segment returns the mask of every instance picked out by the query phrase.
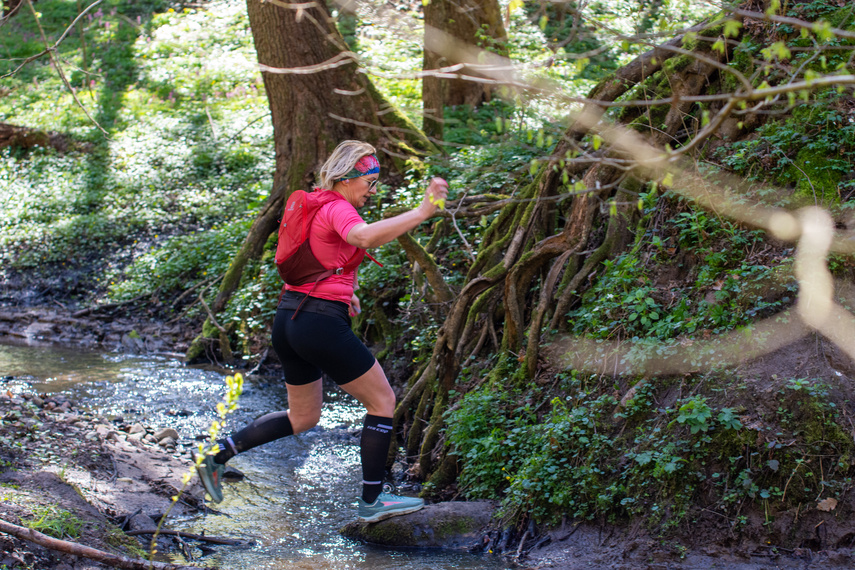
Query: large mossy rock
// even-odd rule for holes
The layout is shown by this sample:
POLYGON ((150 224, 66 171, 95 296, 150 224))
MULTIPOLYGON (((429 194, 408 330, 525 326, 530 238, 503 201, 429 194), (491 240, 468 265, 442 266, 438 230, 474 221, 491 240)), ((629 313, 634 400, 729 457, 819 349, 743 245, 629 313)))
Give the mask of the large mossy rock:
POLYGON ((422 510, 412 514, 399 516, 375 523, 351 522, 341 530, 343 536, 366 543, 391 548, 443 548, 465 550, 477 548, 483 545, 483 541, 495 509, 495 504, 488 501, 477 501, 473 502, 449 502, 427 505, 422 510))

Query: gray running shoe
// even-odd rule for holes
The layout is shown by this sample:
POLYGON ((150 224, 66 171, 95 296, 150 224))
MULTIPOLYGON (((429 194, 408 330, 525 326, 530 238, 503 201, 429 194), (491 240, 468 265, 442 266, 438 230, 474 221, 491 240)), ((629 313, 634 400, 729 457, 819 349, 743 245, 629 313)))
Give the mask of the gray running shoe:
POLYGON ((377 522, 394 516, 412 513, 422 509, 424 506, 424 501, 418 498, 404 497, 385 493, 381 493, 377 499, 373 503, 368 504, 360 498, 358 500, 358 519, 363 522, 377 522))
POLYGON ((214 502, 219 503, 223 500, 222 477, 226 466, 215 462, 212 455, 206 455, 204 459, 197 469, 201 483, 214 502))

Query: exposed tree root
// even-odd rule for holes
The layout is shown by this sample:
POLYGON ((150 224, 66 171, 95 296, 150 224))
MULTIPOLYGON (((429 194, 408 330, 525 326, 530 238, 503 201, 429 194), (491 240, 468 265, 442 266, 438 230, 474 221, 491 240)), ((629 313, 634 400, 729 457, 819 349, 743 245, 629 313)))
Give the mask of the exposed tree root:
POLYGON ((419 244, 419 242, 409 234, 404 234, 398 238, 397 242, 401 245, 410 261, 418 264, 424 272, 438 302, 445 303, 449 303, 453 298, 453 293, 441 275, 440 269, 428 251, 419 244))
MULTIPOLYGON (((408 454, 418 453, 420 473, 429 480, 442 479, 449 460, 440 433, 450 390, 465 359, 481 350, 493 331, 494 323, 502 323, 500 359, 491 372, 473 384, 507 379, 508 373, 531 379, 537 374, 542 327, 549 318, 549 329, 564 327, 567 310, 589 284, 600 263, 627 247, 635 231, 645 231, 632 223, 638 216, 636 192, 642 188, 625 156, 606 147, 595 152, 582 143, 589 129, 581 123, 571 125, 553 152, 553 158, 510 204, 506 205, 485 232, 463 288, 451 304, 427 370, 400 405, 396 416, 406 415, 406 408, 417 404, 407 443, 408 454), (568 186, 580 179, 587 192, 568 194, 568 186), (524 364, 519 371, 510 354, 524 364), (535 299, 531 292, 539 286, 541 290, 535 299), (580 154, 585 154, 586 160, 572 160, 580 154)), ((601 116, 608 104, 651 78, 650 86, 675 97, 674 104, 624 115, 656 145, 676 144, 699 132, 698 106, 682 99, 700 94, 718 80, 724 55, 701 50, 689 63, 663 64, 677 55, 687 58, 679 37, 643 55, 595 88, 589 96, 588 116, 601 116)))

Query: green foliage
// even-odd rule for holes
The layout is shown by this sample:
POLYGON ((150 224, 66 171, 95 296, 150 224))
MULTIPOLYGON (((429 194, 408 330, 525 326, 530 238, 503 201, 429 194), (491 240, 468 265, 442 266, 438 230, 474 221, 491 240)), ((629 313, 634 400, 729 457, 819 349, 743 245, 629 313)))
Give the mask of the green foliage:
POLYGON ((692 434, 709 431, 711 426, 710 421, 713 412, 707 403, 706 398, 696 396, 683 401, 677 411, 677 417, 675 421, 690 428, 692 434))
POLYGON ((555 520, 562 515, 589 519, 599 516, 617 517, 649 510, 656 512, 677 500, 686 503, 699 482, 688 469, 707 451, 697 451, 697 438, 715 430, 741 429, 741 425, 729 409, 722 409, 716 419, 705 398, 690 398, 678 403, 673 410, 656 410, 651 386, 642 387, 621 412, 613 416, 617 402, 594 377, 584 377, 571 373, 560 375, 559 395, 550 399, 548 412, 539 416, 531 403, 521 408, 516 402, 529 400, 522 394, 511 396, 484 388, 466 395, 458 408, 448 415, 448 436, 463 465, 460 481, 469 496, 501 498, 505 513, 516 518, 527 512, 537 520, 555 520), (615 417, 632 419, 634 426, 623 438, 616 438, 615 417), (673 420, 663 426, 660 417, 673 420))
POLYGON ((224 273, 230 262, 234 251, 242 242, 251 224, 251 219, 245 218, 222 227, 169 238, 159 245, 152 246, 148 251, 139 255, 127 269, 118 281, 112 281, 110 285, 110 295, 117 300, 126 300, 156 289, 166 293, 183 290, 190 285, 224 273))
MULTIPOLYGON (((743 411, 717 404, 714 390, 685 397, 667 405, 662 403, 671 386, 666 382, 639 382, 632 395, 618 406, 612 382, 596 376, 586 376, 572 372, 558 374, 553 392, 545 393, 533 386, 515 394, 485 385, 467 394, 447 416, 449 442, 462 464, 460 483, 467 496, 500 499, 506 516, 515 520, 529 515, 538 521, 556 521, 563 516, 587 519, 600 518, 615 520, 643 513, 651 527, 677 525, 690 511, 692 501, 703 492, 706 504, 736 516, 746 501, 775 501, 796 505, 830 488, 834 494, 848 487, 849 459, 855 446, 842 428, 843 420, 826 387, 812 379, 794 379, 780 384, 785 403, 776 414, 764 416, 755 410, 743 411), (820 466, 804 457, 826 457, 820 466), (750 428, 743 423, 743 417, 753 418, 750 428), (767 438, 758 440, 758 430, 767 438)), ((714 385, 718 382, 734 391, 731 378, 706 379, 714 385)))
MULTIPOLYGON (((257 73, 251 66, 238 64, 255 58, 244 10, 236 5, 224 5, 215 10, 176 12, 159 4, 127 5, 108 1, 83 19, 86 53, 75 29, 59 47, 81 101, 110 133, 110 141, 103 138, 73 102, 51 68, 35 62, 7 80, 16 97, 0 98, 0 118, 5 121, 64 132, 91 145, 65 154, 39 148, 26 152, 6 149, 0 152, 0 198, 9 206, 0 213, 0 259, 6 269, 86 268, 92 282, 84 291, 104 291, 109 284, 118 301, 146 292, 180 290, 183 278, 202 278, 207 261, 215 265, 206 270, 220 272, 221 257, 232 255, 211 238, 195 244, 196 232, 214 235, 226 230, 210 228, 244 224, 266 197, 273 157, 269 121, 262 121, 268 112, 257 73), (127 272, 130 283, 115 283, 130 258, 137 262, 127 272), (180 234, 187 237, 171 240, 168 236, 180 234)), ((0 39, 21 58, 40 49, 20 40, 35 35, 34 23, 24 10, 5 29, 13 32, 0 39)), ((76 13, 73 3, 48 1, 39 4, 40 20, 49 34, 62 32, 76 13)), ((0 61, 0 73, 7 72, 14 63, 0 61)))
MULTIPOLYGON (((786 273, 789 262, 748 263, 744 254, 764 241, 763 232, 743 228, 727 220, 717 218, 701 210, 690 208, 668 218, 661 227, 648 231, 633 250, 603 262, 601 273, 591 287, 583 293, 579 306, 568 313, 571 332, 597 339, 610 338, 615 335, 666 340, 681 336, 690 337, 700 331, 719 333, 731 330, 787 306, 793 300, 796 287, 793 277, 786 273), (683 280, 670 283, 668 291, 654 285, 657 270, 685 265, 683 280)), ((656 206, 648 205, 646 211, 667 207, 667 194, 656 206)))
POLYGON ((28 528, 58 539, 74 539, 80 536, 80 531, 85 523, 70 512, 62 508, 51 505, 37 507, 33 509, 33 518, 22 520, 23 524, 28 528))
POLYGON ((513 457, 525 451, 517 447, 521 443, 520 435, 524 435, 526 425, 532 423, 531 410, 515 408, 516 394, 506 391, 484 389, 467 393, 458 408, 451 411, 447 416, 449 441, 464 463, 469 466, 460 474, 459 483, 472 496, 496 499, 501 498, 510 476, 507 470, 513 457))
POLYGON ((846 98, 833 92, 827 92, 814 100, 795 109, 792 116, 782 121, 768 122, 758 129, 758 137, 736 142, 719 149, 718 155, 722 163, 737 172, 753 179, 771 179, 779 184, 795 189, 797 198, 831 204, 855 192, 855 182, 851 175, 855 161, 855 128, 844 109, 846 98))
POLYGON ((233 295, 220 317, 221 323, 231 325, 237 340, 237 345, 243 359, 247 360, 264 350, 256 344, 258 338, 265 338, 263 346, 267 346, 266 337, 276 312, 276 303, 270 300, 276 298, 282 287, 282 282, 273 260, 274 249, 270 249, 269 254, 264 257, 261 264, 252 264, 245 270, 240 287, 233 295))

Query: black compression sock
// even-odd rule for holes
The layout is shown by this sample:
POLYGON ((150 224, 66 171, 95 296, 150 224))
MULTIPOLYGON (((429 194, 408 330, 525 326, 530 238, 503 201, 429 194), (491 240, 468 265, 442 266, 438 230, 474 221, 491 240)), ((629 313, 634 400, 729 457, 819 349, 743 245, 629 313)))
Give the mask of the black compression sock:
POLYGON ((382 491, 383 479, 392 436, 392 418, 370 415, 366 415, 361 438, 361 456, 363 471, 363 481, 362 500, 369 504, 373 503, 382 491))
POLYGON ((238 453, 231 437, 227 437, 226 439, 217 440, 217 444, 220 450, 215 454, 213 459, 215 463, 224 464, 235 455, 238 453))
POLYGON ((214 457, 214 462, 223 464, 238 453, 243 452, 258 446, 294 434, 287 412, 274 412, 260 417, 241 430, 225 440, 218 441, 221 450, 214 457), (229 445, 228 439, 235 445, 229 445))

